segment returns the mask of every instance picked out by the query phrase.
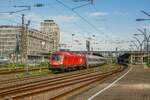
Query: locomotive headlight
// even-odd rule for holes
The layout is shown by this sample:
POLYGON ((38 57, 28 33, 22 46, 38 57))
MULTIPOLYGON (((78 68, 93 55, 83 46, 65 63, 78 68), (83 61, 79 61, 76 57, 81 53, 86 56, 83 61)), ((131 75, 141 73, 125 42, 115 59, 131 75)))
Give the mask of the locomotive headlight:
POLYGON ((60 64, 63 64, 63 57, 61 57, 60 62, 60 64))
POLYGON ((60 61, 60 64, 62 64, 62 61, 60 61))

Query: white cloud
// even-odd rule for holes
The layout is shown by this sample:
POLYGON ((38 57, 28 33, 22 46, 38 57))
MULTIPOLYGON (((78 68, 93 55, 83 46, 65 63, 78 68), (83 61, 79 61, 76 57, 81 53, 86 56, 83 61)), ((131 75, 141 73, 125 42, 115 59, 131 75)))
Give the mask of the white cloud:
POLYGON ((28 14, 27 18, 32 20, 40 22, 46 19, 53 19, 58 22, 70 22, 74 21, 78 19, 79 18, 72 15, 63 15, 49 16, 41 16, 33 13, 29 13, 31 14, 28 14))
POLYGON ((5 13, 0 13, 0 17, 7 17, 5 16, 9 17, 9 14, 5 13))
POLYGON ((99 30, 103 30, 103 31, 107 29, 104 27, 98 27, 99 30))
POLYGON ((56 20, 58 21, 56 22, 72 22, 77 20, 79 18, 71 15, 59 15, 57 16, 51 16, 51 18, 52 18, 56 20))
POLYGON ((31 20, 31 24, 33 27, 38 29, 40 24, 40 22, 42 22, 47 19, 51 19, 55 21, 56 23, 60 25, 64 25, 64 23, 67 24, 65 23, 70 23, 74 22, 78 20, 78 17, 71 15, 58 15, 48 16, 44 16, 38 15, 34 13, 28 13, 30 14, 26 15, 26 19, 30 19, 31 20))
POLYGON ((88 16, 104 16, 109 14, 105 12, 92 12, 88 14, 90 15, 88 16))

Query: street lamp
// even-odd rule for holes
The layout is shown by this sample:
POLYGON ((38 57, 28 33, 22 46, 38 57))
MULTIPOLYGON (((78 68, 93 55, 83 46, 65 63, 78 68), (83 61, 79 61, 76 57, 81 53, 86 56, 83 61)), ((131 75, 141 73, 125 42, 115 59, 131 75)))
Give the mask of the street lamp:
POLYGON ((45 5, 41 3, 39 3, 34 5, 32 6, 34 7, 43 7, 45 5))
POLYGON ((134 50, 133 46, 135 46, 130 44, 129 47, 130 47, 130 51, 134 51, 134 50))
MULTIPOLYGON (((147 54, 149 50, 148 51, 149 47, 149 44, 148 44, 150 36, 150 34, 148 37, 146 34, 146 29, 143 30, 145 31, 143 31, 139 29, 136 29, 143 34, 141 35, 144 35, 144 37, 147 43, 147 54)), ((150 14, 142 10, 141 11, 141 12, 149 17, 150 17, 150 14)), ((145 19, 141 18, 143 19, 136 19, 136 21, 141 21, 150 20, 150 19, 145 19)), ((138 33, 138 35, 139 35, 139 34, 138 33)))
MULTIPOLYGON (((28 68, 29 70, 28 65, 28 39, 27 38, 28 34, 29 30, 28 32, 28 27, 30 24, 30 19, 26 25, 23 24, 25 24, 24 21, 24 14, 22 14, 22 33, 21 37, 22 43, 21 41, 22 45, 21 43, 22 47, 22 52, 21 50, 22 54, 21 53, 22 57, 23 59, 24 57, 25 69, 25 75, 28 75, 29 73, 29 72, 28 68)), ((24 11, 29 10, 31 10, 31 7, 30 5, 23 5, 19 6, 12 6, 15 7, 21 7, 25 9, 23 9, 11 12, 8 14, 12 14, 24 11)), ((42 4, 36 4, 32 6, 33 7, 41 7, 44 5, 42 4)))
POLYGON ((135 36, 142 35, 144 36, 144 40, 142 41, 141 46, 144 42, 145 41, 146 42, 146 46, 147 58, 147 63, 149 63, 149 42, 150 34, 149 37, 146 33, 146 29, 145 28, 143 32, 141 29, 137 29, 138 31, 142 33, 143 34, 134 34, 135 36))
POLYGON ((141 11, 141 12, 150 17, 150 14, 142 10, 141 11))
MULTIPOLYGON (((139 29, 137 30, 140 31, 142 34, 142 36, 143 34, 145 39, 144 40, 146 41, 147 45, 147 50, 146 48, 147 54, 147 63, 149 63, 149 49, 148 51, 149 47, 149 42, 150 34, 148 37, 146 34, 146 29, 143 30, 145 31, 143 31, 139 29)), ((150 14, 142 10, 141 12, 149 17, 150 17, 150 14)), ((150 19, 136 19, 136 21, 143 21, 150 20, 150 19)))
POLYGON ((140 52, 137 54, 140 54, 138 55, 142 57, 140 57, 141 65, 143 63, 143 59, 141 54, 143 53, 139 53, 142 51, 142 46, 145 40, 144 40, 141 42, 137 37, 133 37, 136 41, 137 39, 137 41, 139 44, 140 52))
POLYGON ((143 21, 150 20, 150 19, 136 19, 136 21, 143 21))
POLYGON ((23 9, 18 10, 14 11, 2 12, 0 12, 1 13, 7 13, 11 15, 12 14, 24 11, 29 10, 31 10, 31 7, 38 7, 36 8, 41 7, 45 6, 43 5, 45 4, 37 3, 39 4, 35 4, 31 6, 29 5, 24 5, 18 6, 16 5, 11 7, 20 8, 25 8, 23 9))
MULTIPOLYGON (((144 40, 141 42, 137 37, 133 37, 139 44, 139 45, 138 49, 139 47, 141 52, 142 51, 142 47, 145 40, 144 40)), ((134 35, 136 36, 135 33, 134 35)))
MULTIPOLYGON (((150 19, 138 18, 140 19, 136 19, 136 21, 143 21, 150 20, 150 19)), ((141 12, 149 17, 150 17, 150 14, 142 10, 141 12)))
POLYGON ((72 42, 71 46, 73 50, 73 45, 74 41, 73 43, 74 38, 73 38, 75 35, 76 34, 70 34, 72 35, 72 42))
POLYGON ((136 43, 134 42, 136 41, 130 41, 132 44, 133 42, 133 45, 137 48, 137 52, 139 48, 138 47, 136 43))
POLYGON ((146 50, 148 54, 149 48, 149 43, 150 35, 148 36, 145 28, 143 32, 141 29, 137 29, 138 31, 142 33, 143 34, 134 34, 135 36, 142 35, 144 36, 144 40, 146 41, 146 50))
POLYGON ((16 5, 12 7, 16 7, 14 8, 19 7, 24 8, 26 9, 23 9, 15 11, 10 12, 10 14, 16 13, 28 10, 31 10, 31 7, 43 7, 45 5, 40 3, 39 4, 35 4, 31 6, 30 5, 26 5, 16 6, 16 5))
MULTIPOLYGON (((93 45, 95 40, 94 37, 95 39, 95 35, 94 34, 88 37, 89 44, 89 48, 92 52, 93 50, 92 41, 93 39, 93 45)), ((89 34, 90 34, 90 33, 89 32, 89 34)))

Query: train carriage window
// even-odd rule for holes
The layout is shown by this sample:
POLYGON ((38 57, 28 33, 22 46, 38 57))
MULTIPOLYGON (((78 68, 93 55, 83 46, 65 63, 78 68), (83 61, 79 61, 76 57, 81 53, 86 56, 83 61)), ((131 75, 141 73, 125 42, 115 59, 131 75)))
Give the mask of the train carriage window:
POLYGON ((61 59, 61 55, 59 54, 52 54, 52 60, 60 60, 61 59))
POLYGON ((92 60, 92 58, 88 58, 88 61, 91 62, 92 60))

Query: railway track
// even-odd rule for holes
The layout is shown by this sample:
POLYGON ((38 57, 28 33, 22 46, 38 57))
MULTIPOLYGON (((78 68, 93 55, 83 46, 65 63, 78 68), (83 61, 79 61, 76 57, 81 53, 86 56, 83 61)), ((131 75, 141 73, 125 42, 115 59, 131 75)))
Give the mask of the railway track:
POLYGON ((27 76, 25 77, 19 78, 15 78, 3 80, 0 81, 0 85, 5 84, 7 84, 12 83, 10 84, 20 81, 29 80, 34 79, 41 78, 41 76, 27 76))
POLYGON ((5 82, 2 84, 0 84, 1 86, 0 85, 0 90, 4 90, 10 88, 14 89, 14 87, 19 87, 17 86, 21 87, 19 86, 24 86, 29 84, 30 86, 33 82, 33 85, 35 83, 36 84, 42 81, 42 83, 45 82, 50 82, 54 81, 68 78, 78 76, 76 75, 81 75, 88 74, 92 72, 96 72, 96 69, 95 71, 91 70, 88 70, 84 72, 85 73, 79 72, 67 73, 56 75, 58 76, 51 74, 47 76, 42 78, 40 77, 31 77, 19 80, 19 82, 18 84, 18 80, 14 80, 6 82, 5 82), (20 82, 21 80, 24 82, 20 82), (25 83, 24 81, 25 79, 25 83))
MULTIPOLYGON (((0 83, 0 88, 3 87, 7 86, 7 85, 11 84, 12 87, 13 84, 17 84, 19 82, 20 83, 21 81, 21 85, 23 83, 24 84, 28 83, 30 84, 32 82, 38 82, 38 79, 40 79, 40 81, 46 80, 49 79, 53 79, 54 76, 56 76, 55 74, 49 73, 49 74, 41 76, 38 76, 34 77, 36 76, 31 76, 19 78, 10 79, 6 80, 1 80, 0 83), (29 79, 29 82, 28 81, 29 79), (27 82, 24 82, 25 81, 27 82)), ((63 77, 75 74, 80 73, 82 72, 76 71, 73 72, 63 73, 57 74, 57 75, 58 76, 54 78, 56 78, 63 77)), ((98 71, 94 69, 96 68, 91 68, 89 69, 83 70, 84 72, 89 71, 98 71)))
POLYGON ((114 74, 123 70, 122 66, 117 69, 115 69, 111 71, 103 73, 98 71, 89 71, 82 73, 77 73, 62 75, 55 77, 43 79, 39 79, 35 81, 30 82, 21 84, 16 84, 8 86, 0 87, 0 98, 14 99, 18 99, 19 100, 20 98, 29 97, 31 98, 34 94, 35 95, 43 93, 48 92, 49 96, 45 99, 49 99, 49 100, 53 99, 57 99, 69 93, 78 89, 86 86, 92 83, 102 79, 110 75, 114 74), (65 91, 61 91, 61 89, 63 90, 65 91), (67 88, 69 89, 64 89, 67 88), (55 93, 57 94, 54 94, 55 93))
POLYGON ((62 92, 58 93, 57 94, 52 96, 47 99, 52 100, 58 100, 58 99, 62 100, 63 97, 67 98, 65 96, 69 95, 67 94, 71 94, 71 93, 81 89, 93 83, 101 80, 113 74, 120 72, 124 70, 125 69, 120 67, 119 69, 113 70, 109 72, 101 73, 103 74, 98 74, 89 78, 90 79, 84 80, 84 78, 82 83, 82 81, 77 84, 75 84, 76 86, 71 85, 67 87, 70 87, 70 89, 67 89, 62 92), (71 88, 72 87, 74 88, 71 88))

